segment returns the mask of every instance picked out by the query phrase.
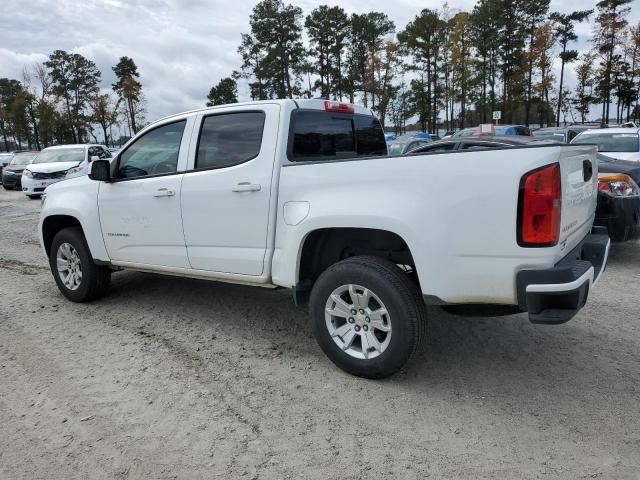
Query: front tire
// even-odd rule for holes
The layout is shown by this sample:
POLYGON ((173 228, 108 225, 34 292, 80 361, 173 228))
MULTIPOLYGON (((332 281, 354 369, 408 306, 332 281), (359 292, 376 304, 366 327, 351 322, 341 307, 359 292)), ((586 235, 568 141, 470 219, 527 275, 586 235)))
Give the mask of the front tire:
POLYGON ((110 283, 111 271, 107 267, 95 265, 82 231, 79 227, 69 227, 58 232, 54 238, 52 243, 49 257, 51 270, 57 285, 62 294, 71 301, 78 302, 85 302, 100 298, 107 292, 110 283))
POLYGON ((42 196, 38 195, 27 195, 28 198, 32 200, 38 199, 42 196))
POLYGON ((357 376, 374 379, 384 378, 393 375, 405 365, 423 340, 426 327, 426 308, 418 289, 406 273, 389 261, 375 257, 357 256, 334 264, 321 274, 311 291, 310 306, 312 326, 315 338, 326 355, 339 367, 347 372, 357 376))

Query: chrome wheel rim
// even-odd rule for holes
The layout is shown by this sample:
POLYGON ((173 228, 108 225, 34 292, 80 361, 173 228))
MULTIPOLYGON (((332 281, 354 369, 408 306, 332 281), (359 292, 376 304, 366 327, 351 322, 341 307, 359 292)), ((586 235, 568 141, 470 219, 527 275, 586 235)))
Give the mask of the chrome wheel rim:
POLYGON ((370 290, 359 285, 347 284, 337 288, 330 294, 325 306, 325 316, 326 326, 332 339, 340 349, 352 357, 366 360, 378 357, 388 348, 392 334, 391 319, 385 306, 378 296, 370 290))
POLYGON ((70 243, 62 243, 59 247, 56 256, 56 264, 59 277, 66 288, 70 290, 76 290, 80 287, 82 279, 82 267, 79 255, 76 249, 70 243))

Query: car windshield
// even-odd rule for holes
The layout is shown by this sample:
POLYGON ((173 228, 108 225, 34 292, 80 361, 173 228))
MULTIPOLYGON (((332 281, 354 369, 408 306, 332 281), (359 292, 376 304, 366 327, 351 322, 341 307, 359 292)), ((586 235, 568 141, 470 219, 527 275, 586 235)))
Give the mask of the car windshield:
POLYGON ((534 131, 533 136, 537 138, 559 142, 564 143, 565 139, 565 135, 564 132, 558 131, 534 131))
POLYGON ((33 162, 35 164, 69 162, 82 162, 85 158, 85 148, 56 148, 51 150, 46 149, 41 152, 33 162))
POLYGON ((393 156, 394 155, 399 155, 403 153, 405 147, 406 147, 407 143, 399 142, 388 143, 388 154, 393 156))
POLYGON ((452 135, 452 136, 457 138, 459 137, 463 137, 472 136, 476 134, 477 128, 473 127, 471 128, 467 128, 463 129, 452 135))
POLYGON ((32 163, 33 159, 39 154, 36 153, 19 153, 21 154, 17 154, 11 162, 10 165, 27 165, 31 163, 32 163))
POLYGON ((399 142, 405 142, 414 139, 416 135, 415 133, 410 133, 412 134, 404 134, 397 137, 396 138, 395 140, 399 142))
POLYGON ((570 143, 578 145, 597 145, 599 151, 604 152, 637 152, 640 150, 639 143, 639 136, 635 133, 599 133, 597 134, 587 134, 578 136, 570 143))

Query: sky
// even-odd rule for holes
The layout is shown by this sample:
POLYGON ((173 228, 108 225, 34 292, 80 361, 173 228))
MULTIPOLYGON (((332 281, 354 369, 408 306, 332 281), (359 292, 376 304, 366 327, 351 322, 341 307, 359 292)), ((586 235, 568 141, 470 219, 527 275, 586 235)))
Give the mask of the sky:
MULTIPOLYGON (((249 32, 249 15, 257 1, 243 0, 3 0, 3 16, 0 22, 0 77, 21 78, 23 67, 45 61, 49 53, 57 49, 81 54, 94 61, 102 72, 102 88, 109 89, 114 80, 112 68, 121 56, 129 56, 137 63, 147 102, 147 120, 152 121, 167 115, 204 106, 209 89, 222 78, 239 69, 241 61, 237 53, 241 33, 249 32)), ((348 0, 317 2, 306 0, 293 0, 289 2, 301 7, 305 15, 322 3, 341 6, 349 13, 361 13, 374 10, 386 13, 395 23, 398 32, 423 8, 442 9, 443 2, 439 0, 348 0)), ((595 7, 596 0, 551 0, 551 11, 567 12, 595 7)), ((588 49, 592 24, 578 25, 578 50, 588 49)), ((450 0, 448 6, 453 11, 471 9, 475 2, 471 0, 450 0)), ((640 9, 633 7, 628 19, 632 25, 640 21, 640 9)), ((248 100, 247 89, 240 87, 240 100, 248 100)), ((572 84, 572 71, 567 81, 572 84)))

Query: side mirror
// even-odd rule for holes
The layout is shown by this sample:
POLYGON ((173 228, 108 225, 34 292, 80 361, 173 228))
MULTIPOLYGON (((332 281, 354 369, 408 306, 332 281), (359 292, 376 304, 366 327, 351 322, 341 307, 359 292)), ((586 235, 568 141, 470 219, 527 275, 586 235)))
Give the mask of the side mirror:
POLYGON ((97 181, 110 182, 110 162, 107 160, 94 160, 90 165, 89 173, 88 175, 90 179, 97 181))
POLYGON ((89 162, 93 162, 100 159, 100 157, 95 155, 90 157, 89 162))

